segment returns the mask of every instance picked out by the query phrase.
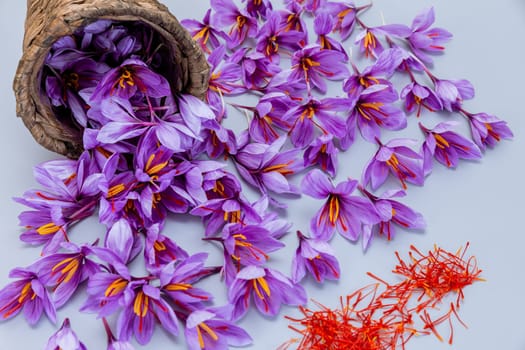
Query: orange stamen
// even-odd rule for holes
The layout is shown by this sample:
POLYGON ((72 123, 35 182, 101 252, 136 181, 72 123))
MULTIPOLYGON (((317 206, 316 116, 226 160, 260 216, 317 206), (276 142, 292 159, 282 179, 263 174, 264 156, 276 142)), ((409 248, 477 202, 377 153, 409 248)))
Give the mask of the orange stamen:
POLYGON ((49 223, 41 226, 35 231, 40 235, 46 235, 53 234, 57 232, 61 229, 61 227, 51 222, 49 223))

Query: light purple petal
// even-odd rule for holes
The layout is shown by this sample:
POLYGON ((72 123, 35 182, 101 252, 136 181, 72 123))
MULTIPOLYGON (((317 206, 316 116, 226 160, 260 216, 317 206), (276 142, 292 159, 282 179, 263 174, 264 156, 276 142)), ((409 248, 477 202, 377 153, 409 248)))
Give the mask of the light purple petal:
POLYGON ((303 179, 301 183, 301 188, 304 194, 308 195, 314 198, 321 199, 328 197, 328 195, 334 191, 334 187, 326 174, 324 174, 321 170, 316 169, 309 172, 303 179))

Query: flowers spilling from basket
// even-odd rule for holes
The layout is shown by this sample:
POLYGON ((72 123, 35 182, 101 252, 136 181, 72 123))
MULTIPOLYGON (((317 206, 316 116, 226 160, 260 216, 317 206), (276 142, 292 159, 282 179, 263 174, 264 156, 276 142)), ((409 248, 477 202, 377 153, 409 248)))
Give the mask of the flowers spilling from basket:
MULTIPOLYGON (((397 25, 367 26, 360 17, 371 5, 357 6, 348 1, 286 0, 283 7, 267 1, 246 0, 240 7, 231 0, 211 0, 211 7, 202 21, 182 21, 208 56, 211 72, 206 101, 176 91, 168 79, 178 72, 170 65, 171 54, 158 33, 141 23, 99 20, 56 42, 45 61, 40 92, 61 121, 82 132, 84 151, 78 160, 53 160, 35 167, 35 178, 43 188, 28 191, 16 200, 30 209, 20 215, 23 242, 43 246, 40 258, 28 267, 13 269, 10 276, 16 280, 0 291, 0 314, 5 320, 22 312, 30 324, 36 324, 43 314, 56 323, 56 314, 79 290, 86 293, 81 311, 96 313, 107 329, 109 349, 131 348, 132 337, 140 344, 147 344, 158 326, 176 337, 181 323, 189 349, 222 349, 249 344, 251 337, 236 324, 252 306, 266 316, 277 316, 281 305, 305 305, 307 297, 300 283, 307 274, 317 281, 340 278, 341 268, 329 242, 336 232, 352 242, 361 240, 365 250, 376 235, 392 239, 396 228, 418 230, 426 226, 421 214, 399 201, 411 184, 422 185, 437 161, 447 167, 455 168, 461 159, 480 159, 485 149, 513 136, 505 122, 489 114, 468 112, 463 102, 474 97, 474 87, 466 80, 448 80, 431 74, 432 55, 443 51, 452 34, 433 26, 434 14, 432 7, 417 15, 411 26, 397 25), (311 220, 308 234, 298 234, 298 246, 290 274, 268 266, 267 261, 285 245, 281 239, 293 226, 278 214, 291 202, 290 196, 302 193, 320 200, 319 211, 311 220), (223 264, 209 267, 206 252, 190 254, 176 242, 179 233, 164 231, 165 221, 182 219, 182 214, 203 219, 203 231, 188 233, 223 250, 223 264), (336 181, 338 157, 360 137, 377 147, 359 179, 336 181), (228 305, 213 305, 213 293, 200 287, 199 280, 218 273, 228 293, 228 305), (94 214, 105 227, 96 241, 90 243, 71 227, 94 214), (419 117, 423 141, 402 138, 384 139, 384 130, 399 131, 419 117), (470 138, 458 131, 454 117, 461 115, 471 130, 470 138), (431 127, 424 117, 433 111, 447 120, 431 127), (250 201, 243 192, 243 186, 252 187, 261 195, 250 201), (143 260, 143 273, 130 272, 129 264, 143 260), (355 54, 344 49, 353 41, 355 54), (312 22, 314 31, 308 31, 307 20, 312 22)), ((67 343, 83 348, 66 323, 50 341, 49 349, 67 343)))

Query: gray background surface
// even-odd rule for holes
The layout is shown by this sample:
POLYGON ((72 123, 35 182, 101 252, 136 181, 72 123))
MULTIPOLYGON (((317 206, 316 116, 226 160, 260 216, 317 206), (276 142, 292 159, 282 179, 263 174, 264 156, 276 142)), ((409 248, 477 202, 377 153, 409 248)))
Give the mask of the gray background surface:
MULTIPOLYGON (((437 165, 423 188, 411 187, 405 202, 424 214, 429 228, 423 233, 401 232, 390 242, 377 238, 366 253, 362 252, 360 244, 352 244, 337 236, 333 243, 341 262, 343 275, 340 281, 319 286, 309 281, 304 284, 312 298, 326 305, 336 306, 339 297, 371 281, 365 274, 368 270, 391 281, 390 271, 395 264, 394 251, 406 252, 411 243, 424 250, 431 249, 434 243, 452 251, 470 241, 470 253, 475 254, 487 280, 465 290, 465 300, 459 313, 470 329, 455 325, 454 345, 440 344, 434 337, 421 337, 410 342, 406 349, 488 349, 525 350, 525 304, 522 297, 525 289, 524 254, 525 187, 523 181, 525 143, 524 138, 525 69, 523 65, 525 53, 525 0, 482 1, 470 0, 374 0, 374 9, 362 17, 370 25, 380 25, 383 16, 387 23, 411 23, 413 17, 426 6, 435 5, 438 26, 446 28, 454 34, 454 39, 447 46, 446 54, 437 58, 434 71, 440 78, 468 78, 476 88, 476 98, 466 103, 467 110, 492 113, 508 121, 516 136, 512 142, 504 141, 494 150, 489 150, 480 162, 461 162, 458 169, 452 171, 437 165)), ((2 36, 0 59, 0 103, 3 121, 0 128, 0 286, 8 283, 7 273, 15 266, 28 266, 37 256, 40 250, 25 245, 17 239, 20 232, 17 216, 24 209, 10 199, 37 185, 32 176, 32 168, 43 161, 58 158, 36 144, 15 114, 15 99, 10 87, 21 51, 25 5, 24 1, 0 0, 0 32, 2 36)), ((288 330, 284 315, 297 315, 296 309, 285 307, 276 319, 266 319, 253 310, 240 322, 254 338, 252 349, 272 349, 296 334, 288 330)), ((32 330, 22 317, 0 324, 0 349, 41 349, 55 328, 45 318, 32 330)), ((84 298, 80 295, 58 313, 59 320, 70 316, 74 327, 89 349, 105 349, 105 336, 101 323, 95 321, 92 315, 80 314, 76 311, 84 298)), ((210 250, 213 261, 218 262, 217 250, 200 241, 200 226, 193 222, 184 225, 172 222, 166 228, 190 252, 210 250)), ((359 178, 363 166, 374 150, 368 145, 359 142, 341 158, 340 180, 347 176, 359 178)), ((293 229, 307 230, 309 220, 321 203, 306 198, 300 201, 291 202, 287 217, 295 223, 293 229)), ((188 1, 173 0, 165 2, 178 17, 201 19, 209 5, 207 0, 188 1)), ((174 340, 160 330, 156 330, 153 341, 146 349, 185 348, 182 336, 174 340)), ((89 241, 102 234, 102 228, 93 218, 75 228, 75 234, 89 241)), ((273 262, 287 270, 295 244, 294 234, 284 239, 289 245, 285 252, 277 253, 273 262)), ((225 298, 224 286, 209 279, 201 285, 216 292, 218 303, 225 298)), ((421 137, 416 127, 410 127, 405 133, 421 137)), ((413 126, 418 123, 411 117, 409 123, 413 126)), ((422 120, 432 126, 432 118, 422 120)))

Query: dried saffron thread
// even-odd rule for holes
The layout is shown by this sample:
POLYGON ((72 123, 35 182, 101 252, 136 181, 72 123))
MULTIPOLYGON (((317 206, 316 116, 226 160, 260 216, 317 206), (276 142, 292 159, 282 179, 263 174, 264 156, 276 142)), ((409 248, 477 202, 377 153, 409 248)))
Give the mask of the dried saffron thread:
POLYGON ((301 318, 285 317, 295 324, 288 327, 300 334, 303 338, 295 338, 283 344, 279 349, 284 350, 295 344, 299 350, 328 350, 332 349, 383 350, 405 349, 406 343, 415 336, 433 334, 441 341, 445 340, 436 328, 444 323, 448 323, 450 329, 448 343, 453 344, 453 317, 466 328, 466 326, 457 313, 460 303, 464 298, 463 288, 477 281, 483 281, 475 257, 466 258, 467 243, 464 249, 460 248, 455 254, 436 246, 426 254, 411 245, 407 262, 401 258, 398 252, 394 253, 399 262, 392 272, 405 278, 401 281, 393 285, 370 272, 366 273, 378 283, 366 286, 340 299, 340 307, 332 309, 314 301, 318 309, 314 311, 302 306, 298 309, 303 313, 301 318), (429 311, 436 310, 438 304, 442 303, 444 298, 457 292, 456 302, 451 302, 449 310, 441 316, 433 317, 429 311), (417 326, 414 317, 417 315, 422 324, 417 326))

